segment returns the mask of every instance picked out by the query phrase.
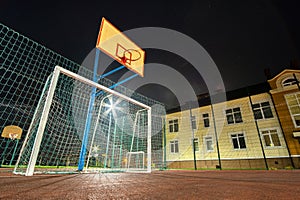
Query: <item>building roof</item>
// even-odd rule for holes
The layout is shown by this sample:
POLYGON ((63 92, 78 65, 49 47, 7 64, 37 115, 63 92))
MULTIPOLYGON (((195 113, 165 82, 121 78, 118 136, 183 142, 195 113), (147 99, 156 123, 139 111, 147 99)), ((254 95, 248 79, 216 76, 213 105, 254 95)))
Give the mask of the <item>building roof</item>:
MULTIPOLYGON (((269 86, 268 82, 265 82, 261 83, 245 87, 230 91, 226 92, 226 100, 228 101, 245 97, 263 93, 271 91, 270 90, 270 84, 269 86)), ((197 96, 198 100, 198 104, 200 107, 210 105, 211 103, 211 99, 209 93, 205 93, 197 96)), ((167 110, 167 114, 178 112, 182 110, 184 110, 189 109, 189 105, 183 105, 167 110)))
POLYGON ((267 80, 269 81, 273 81, 278 78, 284 74, 288 72, 289 73, 299 73, 299 70, 295 69, 285 69, 271 79, 267 80))

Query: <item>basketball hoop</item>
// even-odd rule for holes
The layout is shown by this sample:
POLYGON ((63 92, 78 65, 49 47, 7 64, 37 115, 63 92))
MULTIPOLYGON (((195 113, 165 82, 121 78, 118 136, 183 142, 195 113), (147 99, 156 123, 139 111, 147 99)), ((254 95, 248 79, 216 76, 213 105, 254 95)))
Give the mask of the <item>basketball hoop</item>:
POLYGON ((118 42, 116 49, 116 51, 115 56, 120 59, 120 62, 124 65, 131 65, 132 63, 133 62, 138 61, 142 56, 141 52, 137 49, 127 49, 120 44, 118 42))
POLYGON ((1 137, 8 138, 12 140, 18 139, 18 141, 21 137, 22 133, 22 129, 19 127, 15 125, 9 125, 5 127, 4 128, 2 132, 1 137))
POLYGON ((138 60, 141 58, 141 54, 138 50, 132 49, 128 49, 123 52, 123 56, 120 58, 121 60, 125 65, 125 63, 132 64, 130 63, 138 60))

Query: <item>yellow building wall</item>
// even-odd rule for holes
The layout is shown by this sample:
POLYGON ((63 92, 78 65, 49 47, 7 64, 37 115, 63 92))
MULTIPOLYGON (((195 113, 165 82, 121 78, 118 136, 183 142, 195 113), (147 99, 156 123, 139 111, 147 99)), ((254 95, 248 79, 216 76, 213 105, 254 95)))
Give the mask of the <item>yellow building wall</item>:
POLYGON ((294 132, 299 132, 300 128, 296 128, 291 117, 285 98, 286 93, 287 94, 292 94, 298 92, 299 92, 298 86, 296 84, 287 86, 283 86, 283 81, 290 78, 294 78, 295 75, 299 81, 300 79, 300 71, 298 70, 285 69, 285 70, 280 73, 276 76, 270 80, 268 80, 269 83, 272 89, 270 92, 272 94, 274 102, 276 106, 280 121, 281 121, 283 131, 285 135, 288 146, 289 149, 291 154, 296 160, 294 160, 296 166, 300 167, 300 139, 296 137, 292 136, 294 132))
POLYGON ((300 128, 296 128, 290 115, 290 113, 287 105, 285 99, 284 95, 287 94, 291 94, 297 92, 298 92, 298 88, 297 90, 281 92, 273 95, 274 99, 275 103, 276 102, 278 114, 279 114, 283 130, 284 130, 288 144, 290 149, 291 155, 299 156, 300 154, 300 144, 298 140, 298 139, 293 137, 293 132, 300 131, 300 128))
MULTIPOLYGON (((192 110, 192 115, 196 116, 197 129, 194 133, 194 137, 199 139, 199 151, 196 152, 196 160, 217 160, 218 158, 216 139, 218 139, 220 156, 222 160, 254 159, 263 158, 262 150, 249 98, 246 97, 213 105, 215 121, 215 127, 212 115, 212 106, 205 106, 193 109, 192 110), (231 108, 235 108, 240 107, 243 123, 227 124, 225 110, 231 108), (235 133, 244 133, 246 144, 246 149, 234 149, 233 147, 231 135, 235 133), (204 141, 204 136, 212 136, 214 145, 213 151, 207 153, 204 141), (202 114, 209 113, 210 127, 205 128, 204 126, 202 114)), ((192 133, 189 110, 170 114, 166 116, 167 127, 166 125, 166 141, 167 139, 166 153, 167 161, 182 161, 193 160, 192 137, 192 133), (174 133, 169 133, 169 126, 168 121, 175 119, 179 119, 179 131, 174 133), (170 153, 170 141, 176 139, 179 143, 179 153, 170 153)), ((281 145, 281 147, 264 147, 265 156, 269 158, 284 157, 288 157, 288 153, 280 127, 270 96, 266 93, 262 93, 251 97, 253 104, 266 101, 270 103, 272 109, 273 117, 274 118, 268 119, 257 120, 257 124, 260 130, 268 129, 272 128, 277 129, 281 145)))
POLYGON ((274 157, 285 157, 289 156, 287 148, 287 145, 285 140, 283 131, 280 124, 279 119, 276 113, 275 107, 272 101, 271 94, 267 93, 261 93, 263 94, 255 95, 251 97, 253 104, 261 102, 267 101, 270 103, 272 111, 273 117, 274 118, 265 119, 261 119, 257 120, 257 123, 260 130, 266 130, 272 128, 277 129, 278 134, 281 145, 280 147, 266 147, 264 143, 264 141, 262 138, 262 142, 264 146, 265 155, 269 158, 274 157))

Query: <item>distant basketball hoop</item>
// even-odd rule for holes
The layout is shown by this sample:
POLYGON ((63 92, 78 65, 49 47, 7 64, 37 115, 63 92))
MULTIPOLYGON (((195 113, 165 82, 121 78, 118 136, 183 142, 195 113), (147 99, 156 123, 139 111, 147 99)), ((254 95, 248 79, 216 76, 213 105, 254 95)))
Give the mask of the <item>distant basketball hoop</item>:
POLYGON ((18 139, 18 141, 21 137, 22 133, 22 129, 20 127, 13 125, 8 125, 10 126, 6 126, 3 130, 1 136, 1 137, 8 138, 13 140, 18 139))
POLYGON ((0 167, 4 164, 5 160, 9 154, 7 154, 7 150, 10 145, 11 141, 13 143, 14 149, 10 159, 9 165, 11 166, 15 156, 19 141, 21 138, 22 133, 22 129, 19 127, 14 125, 10 125, 5 127, 4 128, 2 132, 1 137, 5 138, 9 139, 8 140, 4 149, 2 153, 1 155, 0 153, 0 159, 2 156, 2 161, 0 161, 0 167))

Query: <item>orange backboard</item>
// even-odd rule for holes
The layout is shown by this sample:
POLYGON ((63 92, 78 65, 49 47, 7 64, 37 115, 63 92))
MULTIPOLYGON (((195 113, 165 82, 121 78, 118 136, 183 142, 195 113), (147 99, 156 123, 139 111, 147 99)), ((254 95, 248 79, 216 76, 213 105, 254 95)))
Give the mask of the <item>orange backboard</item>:
POLYGON ((125 35, 104 18, 102 18, 100 29, 98 36, 96 47, 111 57, 116 60, 121 64, 143 77, 144 75, 144 67, 145 51, 143 50, 133 42, 125 35))
POLYGON ((1 137, 15 139, 20 139, 22 134, 22 129, 19 127, 14 125, 10 125, 5 127, 4 128, 2 132, 1 137))

